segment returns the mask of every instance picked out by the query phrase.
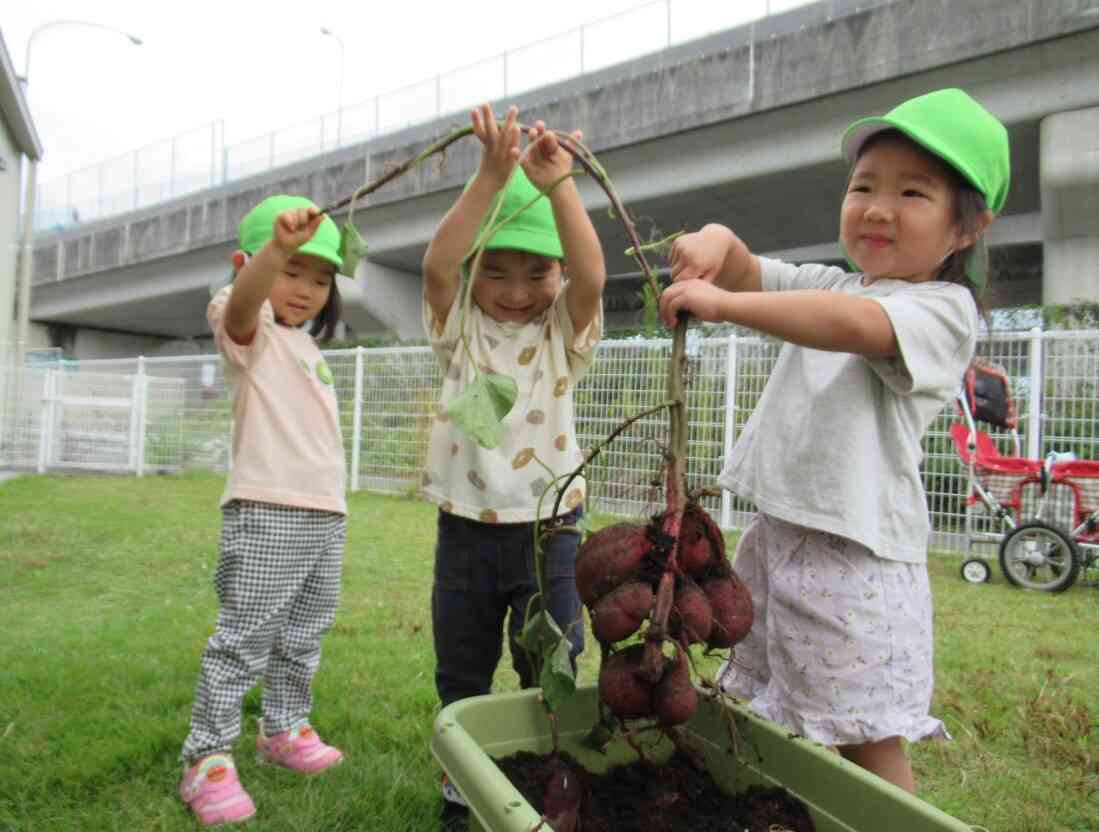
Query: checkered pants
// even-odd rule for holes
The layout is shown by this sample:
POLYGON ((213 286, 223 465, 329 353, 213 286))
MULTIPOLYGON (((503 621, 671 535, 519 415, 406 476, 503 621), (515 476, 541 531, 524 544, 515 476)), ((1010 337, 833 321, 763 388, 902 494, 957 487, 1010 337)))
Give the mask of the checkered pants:
POLYGON ((270 735, 284 731, 307 718, 312 706, 311 682, 320 662, 320 640, 330 627, 338 607, 346 518, 335 513, 248 501, 233 501, 224 506, 219 557, 215 580, 220 605, 215 631, 205 646, 192 714, 191 728, 180 755, 185 763, 216 751, 228 751, 240 734, 241 703, 245 695, 262 676, 264 729, 270 735))

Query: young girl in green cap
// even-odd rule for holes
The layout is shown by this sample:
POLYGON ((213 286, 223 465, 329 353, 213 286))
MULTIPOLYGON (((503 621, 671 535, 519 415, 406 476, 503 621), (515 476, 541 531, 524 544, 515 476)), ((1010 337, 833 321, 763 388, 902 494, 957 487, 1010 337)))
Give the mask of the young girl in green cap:
POLYGON ((178 791, 203 825, 242 821, 255 814, 254 803, 239 783, 230 750, 240 733, 240 711, 244 695, 262 677, 263 713, 257 736, 257 759, 304 773, 316 773, 341 761, 342 752, 322 742, 308 722, 312 705, 311 682, 320 661, 320 641, 332 623, 338 605, 346 519, 344 451, 332 376, 312 337, 330 338, 341 313, 335 274, 341 262, 337 227, 306 198, 274 195, 257 205, 239 224, 239 250, 233 254, 234 281, 211 300, 207 314, 232 393, 233 433, 231 465, 221 503, 223 521, 215 583, 220 604, 216 627, 203 652, 190 729, 181 753, 185 771, 178 791))
MULTIPOLYGON (((424 256, 424 326, 444 374, 441 400, 432 426, 423 482, 424 495, 439 506, 432 607, 438 695, 444 706, 458 699, 488 693, 502 649, 502 628, 507 617, 513 665, 524 688, 535 683, 524 652, 514 641, 523 626, 527 604, 536 591, 532 546, 534 522, 576 524, 585 497, 584 482, 576 479, 563 500, 566 514, 549 518, 554 500, 546 499, 539 517, 538 503, 552 475, 570 471, 583 459, 574 428, 573 391, 591 360, 602 329, 602 298, 605 270, 601 246, 572 178, 564 180, 489 238, 473 282, 471 311, 463 324, 461 275, 471 264, 465 260, 496 200, 503 200, 497 218, 507 218, 570 171, 573 160, 541 122, 534 124, 526 149, 520 155, 517 110, 512 108, 499 126, 488 104, 472 113, 473 129, 483 145, 479 170, 442 221, 424 256), (496 449, 485 449, 465 435, 445 416, 445 407, 474 378, 474 364, 484 373, 504 373, 517 380, 518 398, 504 421, 504 436, 496 449)), ((584 649, 583 620, 573 574, 579 533, 562 533, 551 536, 545 549, 548 609, 569 640, 573 659, 584 649)), ((460 795, 444 781, 444 797, 460 803, 460 795)))
POLYGON ((911 792, 916 787, 902 741, 947 736, 942 723, 929 715, 933 683, 931 595, 926 567, 929 520, 920 474, 921 437, 954 393, 975 348, 979 316, 975 298, 985 286, 987 267, 982 234, 1003 206, 1009 183, 1008 141, 1004 126, 963 91, 947 88, 907 101, 884 116, 856 121, 843 135, 843 152, 852 166, 840 216, 841 245, 858 272, 811 264, 796 266, 754 255, 730 229, 714 224, 677 240, 670 258, 674 282, 661 297, 661 315, 669 327, 682 311, 706 321, 730 321, 782 338, 785 343, 761 398, 725 464, 720 483, 755 504, 759 512, 740 538, 734 566, 753 594, 756 623, 717 678, 725 689, 747 700, 754 710, 800 735, 836 748, 843 756, 911 792))

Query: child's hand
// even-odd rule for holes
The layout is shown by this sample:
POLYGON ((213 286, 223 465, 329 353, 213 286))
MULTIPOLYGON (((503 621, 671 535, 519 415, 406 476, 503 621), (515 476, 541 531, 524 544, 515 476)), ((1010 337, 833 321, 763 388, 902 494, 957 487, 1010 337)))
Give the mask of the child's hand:
MULTIPOLYGON (((519 161, 532 184, 544 191, 569 172, 573 165, 573 156, 560 145, 554 132, 546 130, 544 122, 538 120, 529 133, 529 143, 519 161)), ((578 142, 582 139, 582 133, 578 131, 571 134, 578 142)))
POLYGON ((734 295, 702 279, 691 279, 674 283, 663 291, 660 297, 660 318, 669 329, 675 327, 678 312, 688 312, 705 322, 722 322, 728 319, 724 307, 734 295))
POLYGON ((285 256, 290 257, 303 245, 311 239, 325 217, 318 209, 310 207, 302 207, 284 211, 277 216, 273 228, 273 236, 272 241, 275 245, 285 256))
POLYGON ((720 273, 731 247, 731 238, 736 239, 729 230, 719 226, 707 226, 699 231, 679 237, 673 244, 669 260, 673 282, 677 281, 699 279, 713 283, 720 273))
POLYGON ((508 108, 504 125, 498 125, 490 105, 485 103, 479 108, 472 110, 471 117, 474 133, 483 145, 482 156, 478 175, 487 179, 499 190, 505 186, 514 166, 520 155, 519 146, 520 129, 517 122, 518 108, 513 106, 508 108))

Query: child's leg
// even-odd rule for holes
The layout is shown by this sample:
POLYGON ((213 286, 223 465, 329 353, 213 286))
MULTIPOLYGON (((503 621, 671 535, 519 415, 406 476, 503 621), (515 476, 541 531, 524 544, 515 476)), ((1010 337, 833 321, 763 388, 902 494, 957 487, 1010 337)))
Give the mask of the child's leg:
POLYGON ((297 550, 304 568, 312 560, 312 569, 305 573, 297 595, 293 599, 284 625, 275 638, 264 678, 263 700, 264 732, 271 737, 307 720, 313 705, 311 683, 320 662, 320 642, 331 626, 339 604, 342 559, 346 534, 345 516, 323 512, 308 512, 295 533, 309 548, 297 550))
MULTIPOLYGON (((546 539, 543 550, 546 600, 548 612, 569 640, 569 652, 574 668, 577 658, 584 648, 585 635, 582 603, 576 590, 575 565, 580 539, 579 532, 557 533, 546 539)), ((525 523, 522 531, 516 534, 512 561, 513 576, 507 583, 513 588, 510 594, 510 612, 508 628, 513 666, 524 688, 538 685, 525 652, 516 640, 521 633, 530 599, 537 593, 537 580, 534 574, 532 529, 525 523)), ((576 526, 579 522, 582 510, 578 509, 561 518, 561 525, 576 526)))
POLYGON ((910 764, 899 737, 894 736, 878 741, 852 745, 839 746, 838 750, 845 758, 884 779, 914 794, 915 790, 914 776, 910 764))
POLYGON ((435 683, 443 707, 460 699, 488 693, 502 650, 502 633, 506 604, 497 590, 496 552, 500 547, 501 528, 440 511, 438 518, 438 533, 432 594, 432 621, 436 660, 435 683))
POLYGON ((192 710, 191 728, 180 755, 185 764, 216 752, 227 752, 240 735, 240 713, 243 697, 263 673, 278 627, 271 612, 279 603, 273 590, 279 577, 269 569, 268 553, 271 544, 256 536, 253 518, 255 503, 233 502, 224 507, 215 585, 220 605, 215 631, 206 644, 192 710))

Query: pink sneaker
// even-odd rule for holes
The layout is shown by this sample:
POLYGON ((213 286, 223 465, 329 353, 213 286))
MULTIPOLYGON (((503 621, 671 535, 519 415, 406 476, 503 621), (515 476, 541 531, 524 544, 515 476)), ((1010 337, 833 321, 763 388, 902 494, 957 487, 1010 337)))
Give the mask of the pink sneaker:
POLYGON ((257 740, 257 762, 261 764, 272 762, 297 772, 308 774, 315 774, 341 762, 344 754, 337 748, 324 744, 316 733, 308 723, 303 723, 288 731, 280 733, 272 737, 267 737, 264 732, 262 719, 260 719, 257 740))
POLYGON ((189 805, 202 825, 207 826, 245 821, 254 816, 255 806, 250 796, 240 784, 232 758, 224 754, 215 754, 200 759, 184 773, 179 789, 182 800, 189 805))

